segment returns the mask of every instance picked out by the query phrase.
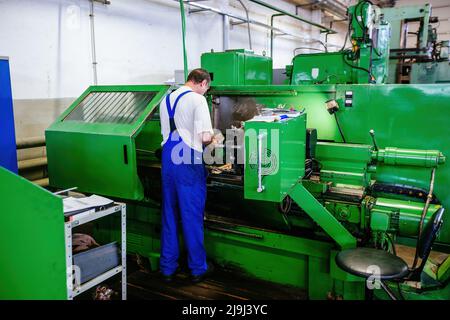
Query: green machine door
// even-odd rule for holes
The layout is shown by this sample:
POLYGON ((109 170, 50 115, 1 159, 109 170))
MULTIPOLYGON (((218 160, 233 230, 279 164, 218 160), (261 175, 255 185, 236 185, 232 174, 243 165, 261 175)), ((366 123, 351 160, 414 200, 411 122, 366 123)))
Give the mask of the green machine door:
POLYGON ((151 85, 143 86, 90 86, 46 131, 46 137, 49 177, 51 186, 61 188, 77 187, 79 191, 96 193, 108 196, 134 200, 143 200, 143 189, 137 173, 136 149, 135 138, 158 107, 160 102, 169 89, 169 86, 151 85))

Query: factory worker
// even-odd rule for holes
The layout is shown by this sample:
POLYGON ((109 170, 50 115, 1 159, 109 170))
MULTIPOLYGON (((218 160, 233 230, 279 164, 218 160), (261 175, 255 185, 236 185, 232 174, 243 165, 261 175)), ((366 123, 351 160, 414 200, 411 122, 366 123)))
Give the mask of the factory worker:
POLYGON ((203 148, 214 140, 210 114, 206 99, 204 95, 209 88, 211 80, 209 73, 203 69, 195 69, 189 74, 186 84, 165 97, 160 105, 160 112, 161 132, 163 137, 162 148, 162 223, 160 268, 164 281, 171 282, 178 267, 179 250, 178 235, 178 221, 181 221, 182 232, 188 255, 188 263, 191 273, 191 279, 194 283, 202 281, 211 271, 211 267, 206 263, 206 254, 204 246, 204 228, 203 224, 206 195, 206 186, 207 172, 204 165, 202 156, 203 148))

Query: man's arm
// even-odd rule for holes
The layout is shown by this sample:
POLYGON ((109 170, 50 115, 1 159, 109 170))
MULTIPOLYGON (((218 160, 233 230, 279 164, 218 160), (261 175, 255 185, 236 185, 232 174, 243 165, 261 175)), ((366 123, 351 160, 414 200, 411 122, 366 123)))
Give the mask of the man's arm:
POLYGON ((213 135, 214 133, 212 128, 211 119, 208 106, 205 98, 201 97, 198 102, 198 104, 195 109, 195 125, 196 131, 199 135, 203 145, 207 145, 213 142, 213 135))

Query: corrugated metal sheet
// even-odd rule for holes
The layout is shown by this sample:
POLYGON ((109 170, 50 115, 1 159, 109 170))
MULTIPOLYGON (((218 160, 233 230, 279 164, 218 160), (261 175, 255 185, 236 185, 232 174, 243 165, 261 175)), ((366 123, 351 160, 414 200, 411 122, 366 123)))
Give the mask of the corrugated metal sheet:
POLYGON ((83 100, 63 121, 80 121, 88 123, 110 123, 131 124, 139 117, 150 102, 153 99, 157 92, 93 92, 86 96, 83 100))

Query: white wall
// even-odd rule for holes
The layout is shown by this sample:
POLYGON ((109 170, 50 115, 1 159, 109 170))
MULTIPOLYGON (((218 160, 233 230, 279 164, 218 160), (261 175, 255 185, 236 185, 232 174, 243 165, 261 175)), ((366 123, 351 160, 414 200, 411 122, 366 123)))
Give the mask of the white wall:
MULTIPOLYGON (((89 10, 89 0, 0 0, 0 55, 10 56, 13 92, 14 99, 41 99, 71 97, 79 96, 93 82, 91 52, 89 10)), ((99 84, 144 84, 161 83, 172 77, 174 69, 183 69, 180 14, 177 2, 170 0, 112 0, 110 5, 95 4, 95 27, 99 84)), ((222 50, 222 17, 214 13, 204 13, 188 14, 187 22, 189 68, 199 67, 201 53, 213 49, 217 51, 222 50)), ((274 67, 282 67, 291 62, 293 49, 301 45, 301 41, 286 36, 275 38, 274 67)), ((253 49, 257 53, 270 52, 269 31, 263 27, 252 26, 253 49)), ((276 18, 276 26, 300 35, 309 35, 310 27, 287 17, 276 18)), ((246 24, 232 27, 230 31, 230 48, 248 48, 246 24)), ((203 1, 201 3, 245 16, 244 12, 236 0, 203 1)), ((250 11, 250 18, 266 23, 270 22, 270 15, 274 12, 244 0, 250 11)), ((269 1, 270 3, 294 13, 296 6, 282 1, 269 1)), ((302 11, 302 17, 311 18, 310 11, 302 11)))

